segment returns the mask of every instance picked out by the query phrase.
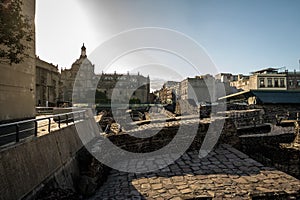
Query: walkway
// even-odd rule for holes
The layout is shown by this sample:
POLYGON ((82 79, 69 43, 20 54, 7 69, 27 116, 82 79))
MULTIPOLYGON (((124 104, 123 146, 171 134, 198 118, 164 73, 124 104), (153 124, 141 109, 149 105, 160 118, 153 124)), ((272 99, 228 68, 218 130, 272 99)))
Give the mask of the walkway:
MULTIPOLYGON (((49 133, 48 129, 49 121, 50 120, 42 120, 38 122, 38 136, 42 136, 49 133)), ((61 128, 67 127, 69 125, 75 124, 72 122, 67 123, 69 124, 63 123, 62 122, 59 129, 58 123, 53 120, 53 118, 51 118, 50 132, 58 130, 61 128)), ((96 115, 98 116, 94 116, 96 122, 99 122, 102 116, 103 115, 96 115)), ((48 117, 48 115, 39 115, 41 116, 37 116, 36 119, 48 117)))
POLYGON ((300 195, 300 180, 297 179, 273 168, 266 167, 228 145, 222 145, 208 155, 206 158, 200 159, 196 151, 186 153, 172 165, 158 171, 145 174, 137 174, 120 172, 116 170, 112 170, 106 182, 90 200, 103 199, 177 199, 250 199, 253 197, 270 196, 270 199, 274 199, 274 194, 279 194, 282 199, 288 199, 289 195, 300 195))

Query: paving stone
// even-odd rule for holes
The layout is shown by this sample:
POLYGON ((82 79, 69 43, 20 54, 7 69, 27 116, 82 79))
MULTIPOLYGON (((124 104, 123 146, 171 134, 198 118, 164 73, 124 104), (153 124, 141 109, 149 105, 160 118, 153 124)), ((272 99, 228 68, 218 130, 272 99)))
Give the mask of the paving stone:
POLYGON ((170 200, 184 200, 180 197, 175 197, 170 200))
POLYGON ((151 185, 149 184, 142 184, 141 187, 143 189, 151 189, 151 185))
POLYGON ((163 193, 162 195, 161 193, 161 197, 163 197, 165 199, 171 199, 173 196, 171 194, 167 193, 163 193))
POLYGON ((163 188, 163 185, 161 184, 152 184, 152 189, 156 190, 159 189, 163 188))
POLYGON ((179 190, 180 190, 190 187, 186 184, 177 186, 175 187, 179 190))
POLYGON ((156 179, 151 179, 150 178, 149 183, 153 184, 156 183, 160 183, 162 181, 158 178, 154 178, 156 179))
POLYGON ((247 176, 244 178, 250 182, 255 183, 259 182, 260 181, 256 178, 252 176, 247 176))
POLYGON ((269 189, 264 187, 256 187, 256 190, 258 190, 264 193, 272 192, 273 191, 269 189))
POLYGON ((175 186, 172 184, 168 184, 170 185, 165 185, 163 186, 164 188, 170 190, 168 189, 173 189, 175 186))
POLYGON ((188 188, 186 189, 180 190, 181 193, 184 194, 192 193, 192 190, 188 188))
POLYGON ((174 181, 172 182, 182 182, 184 180, 183 176, 177 176, 170 178, 174 181))
POLYGON ((168 191, 171 195, 176 195, 180 193, 179 190, 175 189, 172 189, 168 191))
POLYGON ((146 178, 142 178, 144 179, 139 179, 138 182, 139 184, 148 183, 150 181, 146 178))
POLYGON ((172 180, 170 179, 163 179, 161 182, 165 185, 167 185, 172 184, 172 180))
POLYGON ((183 181, 181 182, 174 182, 173 185, 178 186, 182 185, 186 185, 188 183, 183 181))

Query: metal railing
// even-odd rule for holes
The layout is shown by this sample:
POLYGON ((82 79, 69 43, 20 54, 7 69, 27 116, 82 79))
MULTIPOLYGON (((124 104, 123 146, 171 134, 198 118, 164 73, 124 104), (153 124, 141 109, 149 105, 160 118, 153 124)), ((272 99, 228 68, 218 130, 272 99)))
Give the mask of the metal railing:
POLYGON ((36 115, 46 115, 53 114, 53 109, 55 108, 51 107, 36 107, 36 115))
POLYGON ((48 133, 48 135, 51 131, 51 125, 56 124, 60 129, 62 124, 66 124, 67 127, 69 123, 74 123, 81 120, 85 120, 87 118, 86 114, 86 110, 79 110, 81 111, 77 111, 66 113, 54 115, 49 116, 35 119, 27 120, 20 121, 11 123, 3 124, 0 125, 0 146, 9 143, 13 141, 12 138, 16 138, 14 140, 15 142, 19 142, 22 137, 22 132, 25 135, 29 136, 33 135, 36 137, 38 136, 39 128, 47 127, 48 133), (7 139, 7 142, 3 141, 7 139))
POLYGON ((279 125, 286 123, 286 124, 288 123, 292 124, 296 121, 300 121, 300 111, 289 111, 284 114, 282 115, 276 115, 276 123, 279 125))

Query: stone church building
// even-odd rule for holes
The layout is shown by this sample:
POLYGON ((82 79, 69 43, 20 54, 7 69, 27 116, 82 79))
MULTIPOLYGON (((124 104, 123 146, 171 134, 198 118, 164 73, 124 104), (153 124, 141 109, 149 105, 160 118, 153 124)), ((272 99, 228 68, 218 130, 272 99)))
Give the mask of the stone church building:
POLYGON ((81 54, 79 58, 73 63, 70 69, 64 69, 61 71, 60 82, 60 93, 59 100, 66 102, 73 102, 80 103, 95 102, 95 94, 96 96, 96 103, 110 103, 112 98, 115 103, 128 103, 129 101, 134 102, 145 103, 149 102, 150 86, 150 80, 149 76, 145 77, 139 74, 136 75, 127 73, 128 74, 117 74, 116 72, 111 74, 104 73, 100 74, 95 74, 95 67, 87 57, 86 51, 86 47, 83 45, 81 49, 81 54))

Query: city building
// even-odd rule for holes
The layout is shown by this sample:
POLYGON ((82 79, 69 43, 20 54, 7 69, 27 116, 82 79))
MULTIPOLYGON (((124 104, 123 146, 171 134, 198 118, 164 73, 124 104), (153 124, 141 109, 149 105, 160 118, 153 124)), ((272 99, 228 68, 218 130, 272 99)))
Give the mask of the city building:
POLYGON ((180 92, 179 98, 182 100, 194 99, 197 103, 203 104, 215 102, 217 98, 230 94, 234 93, 238 90, 230 86, 230 84, 229 80, 233 80, 234 77, 230 74, 222 75, 219 74, 215 79, 212 75, 206 74, 208 75, 198 76, 194 77, 196 78, 188 78, 182 81, 181 80, 179 94, 180 92))
POLYGON ((294 72, 288 72, 287 70, 287 89, 290 91, 300 91, 300 72, 297 72, 295 69, 294 72))
POLYGON ((149 95, 149 103, 152 104, 159 102, 158 101, 158 96, 153 92, 152 91, 149 95))
POLYGON ((238 75, 233 75, 230 73, 218 73, 220 74, 216 74, 215 77, 216 80, 219 80, 224 83, 229 82, 237 81, 238 77, 238 75))
POLYGON ((56 106, 57 102, 59 99, 60 74, 58 70, 58 66, 54 66, 54 65, 42 60, 38 57, 36 57, 36 106, 50 107, 55 106, 56 106))
POLYGON ((21 3, 22 15, 25 16, 28 21, 31 35, 31 41, 24 40, 22 41, 25 46, 29 48, 24 51, 29 56, 26 56, 23 61, 17 64, 10 64, 7 60, 1 59, 0 62, 0 110, 0 123, 4 123, 10 121, 14 121, 31 118, 35 118, 35 70, 36 66, 35 51, 35 0, 22 0, 21 3))
POLYGON ((179 89, 180 91, 180 82, 172 81, 167 81, 163 86, 159 92, 160 102, 164 104, 169 104, 176 103, 176 102, 178 99, 180 94, 179 89))
POLYGON ((287 90, 287 73, 285 72, 278 72, 278 69, 274 68, 266 68, 268 69, 263 69, 258 71, 252 72, 252 74, 249 78, 249 88, 247 89, 251 89, 258 90, 256 89, 263 90, 287 90))
POLYGON ((253 74, 249 76, 238 75, 238 79, 239 80, 230 82, 231 87, 235 87, 239 90, 245 90, 243 91, 252 90, 292 90, 299 91, 300 89, 300 73, 295 71, 294 72, 290 72, 287 70, 280 72, 279 71, 280 68, 268 68, 260 70, 251 73, 253 74))
POLYGON ((219 102, 223 102, 226 100, 227 104, 231 104, 236 103, 246 105, 253 109, 263 109, 265 113, 264 119, 266 123, 267 122, 276 123, 276 120, 279 115, 284 115, 291 111, 295 113, 299 112, 300 108, 300 91, 278 90, 264 90, 258 89, 260 90, 253 90, 243 91, 233 94, 229 95, 219 98, 219 102))
POLYGON ((206 76, 197 76, 194 78, 187 78, 180 82, 180 99, 183 100, 194 99, 195 102, 204 103, 210 103, 215 101, 215 80, 213 76, 209 75, 204 75, 206 76))
POLYGON ((72 65, 70 69, 63 69, 61 72, 61 90, 60 99, 65 102, 88 103, 86 102, 105 103, 105 104, 110 103, 112 98, 115 103, 146 103, 149 101, 150 85, 150 78, 142 76, 138 73, 137 75, 128 73, 126 74, 109 73, 95 74, 94 69, 95 68, 91 61, 87 58, 86 51, 86 47, 83 45, 81 49, 81 54, 79 58, 72 65))
POLYGON ((239 76, 240 75, 233 75, 230 73, 222 73, 215 75, 215 97, 216 99, 223 96, 224 92, 224 90, 226 95, 231 94, 238 92, 238 91, 236 88, 236 87, 231 86, 230 83, 238 80, 239 76))
POLYGON ((97 88, 97 92, 104 94, 109 101, 113 100, 114 103, 149 103, 150 85, 150 80, 149 76, 145 77, 139 74, 117 74, 116 72, 112 74, 103 73, 97 76, 97 82, 98 80, 97 88))
POLYGON ((95 75, 94 70, 94 66, 91 62, 87 57, 86 52, 86 48, 83 43, 83 45, 81 49, 81 52, 80 57, 73 63, 70 69, 65 69, 61 70, 61 77, 60 81, 61 86, 60 93, 60 100, 64 102, 72 102, 73 97, 77 99, 77 101, 83 101, 87 98, 86 94, 93 91, 93 95, 95 92, 93 88, 93 87, 96 83, 95 75), (76 87, 74 87, 74 86, 76 80, 76 87), (76 92, 75 89, 73 92, 73 88, 76 88, 76 92))
POLYGON ((244 76, 246 75, 238 74, 240 75, 236 75, 236 79, 234 79, 234 80, 230 82, 230 86, 235 88, 239 91, 245 90, 249 90, 249 76, 244 76))

